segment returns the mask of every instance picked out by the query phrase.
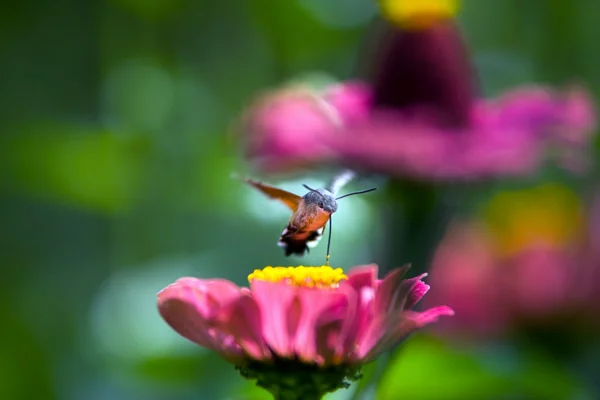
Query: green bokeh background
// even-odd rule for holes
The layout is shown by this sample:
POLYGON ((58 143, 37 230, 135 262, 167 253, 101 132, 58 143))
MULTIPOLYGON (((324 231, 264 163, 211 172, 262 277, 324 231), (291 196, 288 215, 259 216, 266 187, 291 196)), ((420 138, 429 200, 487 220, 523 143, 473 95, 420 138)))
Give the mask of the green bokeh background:
MULTIPOLYGON (((287 218, 287 211, 230 178, 231 172, 252 173, 243 161, 230 125, 245 105, 259 91, 294 79, 319 84, 355 76, 359 65, 370 62, 358 56, 376 12, 373 0, 239 0, 235 1, 183 0, 26 0, 0 5, 0 331, 0 399, 121 400, 262 399, 266 394, 239 378, 231 366, 174 334, 159 317, 155 307, 155 293, 180 276, 222 276, 243 284, 248 273, 267 264, 322 263, 322 246, 304 260, 287 260, 274 244, 287 218)), ((559 84, 584 82, 596 95, 600 89, 600 2, 589 0, 464 0, 460 19, 480 73, 485 94, 492 95, 513 85, 535 82, 559 84)), ((410 340, 382 380, 380 399, 459 398, 495 398, 584 399, 595 380, 574 378, 558 363, 534 356, 519 364, 502 348, 487 348, 476 357, 418 334, 410 340)), ((383 200, 378 192, 370 197, 356 197, 336 214, 337 229, 333 241, 334 263, 345 268, 373 260, 379 238, 377 209, 383 200)), ((300 192, 302 183, 319 186, 327 175, 278 181, 284 188, 300 192)), ((329 397, 344 400, 353 392, 345 390, 329 397)))

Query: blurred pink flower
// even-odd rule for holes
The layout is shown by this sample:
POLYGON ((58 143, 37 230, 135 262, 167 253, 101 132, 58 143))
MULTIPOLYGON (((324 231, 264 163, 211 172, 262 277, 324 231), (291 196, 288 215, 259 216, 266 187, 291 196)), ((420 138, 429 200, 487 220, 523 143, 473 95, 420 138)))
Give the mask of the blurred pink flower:
POLYGON ((454 223, 450 228, 435 254, 432 264, 432 277, 437 285, 436 292, 434 296, 436 301, 442 299, 449 301, 454 310, 459 310, 453 319, 441 322, 440 330, 449 330, 450 332, 469 333, 475 336, 496 336, 503 332, 508 325, 510 313, 504 302, 505 298, 504 288, 500 285, 502 272, 497 266, 490 243, 485 231, 480 226, 454 223))
POLYGON ((594 324, 600 323, 597 292, 600 288, 600 259, 597 245, 590 240, 599 226, 592 223, 586 224, 573 195, 556 184, 497 195, 501 200, 485 209, 493 220, 481 221, 470 220, 454 223, 446 234, 434 256, 431 267, 431 281, 437 292, 426 301, 443 302, 456 310, 456 317, 439 325, 440 330, 468 337, 498 337, 535 326, 549 327, 565 325, 564 321, 568 321, 570 330, 588 329, 594 324))
POLYGON ((512 309, 515 318, 534 321, 557 317, 565 314, 574 313, 588 301, 591 287, 585 287, 591 282, 586 277, 586 266, 578 265, 582 260, 572 251, 575 249, 563 249, 540 245, 532 245, 531 247, 508 259, 506 263, 511 272, 510 278, 506 277, 503 283, 512 295, 507 301, 508 306, 512 309))
POLYGON ((240 288, 227 280, 211 279, 182 278, 158 293, 158 308, 165 321, 182 336, 221 355, 225 359, 242 367, 247 375, 254 377, 266 368, 271 374, 287 362, 297 366, 313 366, 317 374, 321 369, 346 367, 357 368, 393 346, 413 331, 437 320, 439 316, 452 315, 453 311, 444 305, 419 312, 409 310, 429 291, 429 286, 421 281, 425 274, 411 279, 401 279, 408 267, 393 270, 382 280, 377 279, 377 265, 355 267, 346 277, 341 270, 328 267, 268 267, 249 276, 250 288, 240 288))
POLYGON ((319 93, 303 88, 291 88, 262 97, 246 115, 245 121, 249 156, 259 162, 260 167, 269 171, 277 171, 320 163, 339 163, 357 168, 403 177, 422 179, 474 179, 500 175, 516 175, 531 173, 545 162, 547 154, 554 152, 562 165, 572 169, 580 169, 586 166, 584 154, 595 127, 595 117, 592 103, 586 91, 580 87, 559 91, 546 87, 530 86, 509 91, 497 99, 480 99, 476 97, 475 76, 458 30, 451 19, 444 19, 420 29, 388 24, 380 40, 370 82, 348 82, 333 86, 319 93))
MULTIPOLYGON (((247 151, 250 156, 257 157, 275 158, 277 165, 284 161, 288 168, 320 161, 333 157, 333 152, 321 140, 321 134, 330 131, 332 127, 340 125, 339 112, 321 98, 305 88, 299 87, 291 87, 278 91, 264 94, 250 109, 246 114, 244 130, 248 133, 247 151)), ((348 108, 353 105, 344 103, 348 108)))

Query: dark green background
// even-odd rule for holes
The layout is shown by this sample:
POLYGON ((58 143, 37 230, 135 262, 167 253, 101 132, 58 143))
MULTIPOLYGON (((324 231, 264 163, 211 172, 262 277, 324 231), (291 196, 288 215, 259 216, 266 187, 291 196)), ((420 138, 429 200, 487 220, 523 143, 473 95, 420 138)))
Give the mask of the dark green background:
MULTIPOLYGON (((155 307, 155 293, 180 276, 225 276, 241 284, 252 270, 269 264, 322 263, 324 246, 317 248, 306 260, 286 259, 274 244, 287 218, 287 210, 229 178, 231 173, 253 174, 244 164, 230 128, 233 120, 256 92, 298 78, 317 85, 354 76, 364 35, 377 10, 371 0, 88 0, 26 0, 3 3, 0 9, 0 365, 0 399, 131 400, 268 398, 236 375, 231 366, 180 338, 160 319, 155 307)), ((514 85, 535 82, 559 84, 575 81, 587 84, 596 94, 600 88, 600 2, 593 0, 465 0, 460 18, 488 96, 514 85)), ((533 357, 517 365, 504 348, 488 348, 476 356, 442 344, 429 344, 422 334, 408 342, 402 361, 391 367, 380 398, 437 398, 425 390, 435 381, 451 399, 475 393, 485 398, 571 398, 593 386, 593 377, 570 376, 559 363, 533 357)), ((345 268, 373 260, 380 237, 377 211, 384 198, 377 194, 351 198, 337 214, 333 245, 333 263, 345 268)), ((301 193, 301 183, 319 186, 326 175, 283 182, 283 187, 301 193)), ((347 399, 347 391, 331 398, 347 399)))

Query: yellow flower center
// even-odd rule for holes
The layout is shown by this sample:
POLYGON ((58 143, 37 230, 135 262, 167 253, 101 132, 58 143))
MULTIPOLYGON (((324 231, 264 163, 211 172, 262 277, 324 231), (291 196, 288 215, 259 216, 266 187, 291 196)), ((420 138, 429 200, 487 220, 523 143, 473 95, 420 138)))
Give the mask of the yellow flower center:
POLYGON ((390 21, 405 29, 412 30, 416 30, 425 29, 431 27, 434 23, 454 17, 458 11, 459 5, 459 0, 379 0, 380 7, 383 15, 390 21))
POLYGON ((523 190, 501 192, 492 199, 484 210, 484 216, 488 227, 493 236, 496 247, 500 254, 511 255, 519 252, 533 245, 539 244, 554 247, 561 247, 580 240, 585 225, 582 206, 577 195, 564 186, 552 183, 546 184, 523 190))
POLYGON ((268 266, 261 270, 257 269, 247 277, 250 282, 257 280, 272 282, 284 282, 293 286, 315 288, 337 288, 340 281, 348 279, 341 268, 333 268, 329 266, 310 266, 286 267, 278 266, 276 267, 268 266))

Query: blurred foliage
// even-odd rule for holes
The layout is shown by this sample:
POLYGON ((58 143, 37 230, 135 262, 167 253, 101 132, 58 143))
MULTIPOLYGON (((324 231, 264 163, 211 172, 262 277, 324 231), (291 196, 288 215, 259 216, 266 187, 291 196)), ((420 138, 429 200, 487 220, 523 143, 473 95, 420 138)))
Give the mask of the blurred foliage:
MULTIPOLYGON (((229 178, 232 171, 252 174, 242 162, 230 129, 234 118, 257 91, 315 72, 322 80, 353 77, 368 60, 358 58, 375 11, 373 0, 254 0, 238 2, 175 0, 26 0, 3 3, 0 15, 0 218, 1 284, 0 399, 151 399, 262 399, 266 394, 238 377, 232 367, 175 335, 160 318, 154 307, 156 291, 182 275, 227 277, 242 285, 249 271, 267 264, 292 264, 274 244, 288 216, 287 211, 229 178)), ((493 94, 512 85, 533 82, 565 83, 574 80, 588 84, 597 94, 600 89, 599 25, 600 3, 589 1, 531 0, 466 0, 460 19, 480 70, 484 93, 493 94)), ((549 399, 576 398, 578 383, 556 363, 529 358, 527 365, 498 372, 481 362, 482 356, 413 337, 385 373, 379 393, 380 399, 403 398, 464 398, 473 394, 496 399, 499 393, 549 399)), ((370 262, 383 234, 377 230, 376 211, 385 201, 379 193, 367 199, 355 197, 337 213, 332 262, 343 267, 370 262)), ((491 183, 456 189, 463 209, 504 184, 491 183)), ((318 185, 329 176, 316 174, 313 178, 284 182, 285 189, 301 191, 301 183, 318 185)), ((318 247, 303 263, 321 263, 324 249, 318 247)), ((501 359, 504 349, 490 349, 484 359, 501 359)), ((331 399, 350 398, 351 390, 330 395, 331 399)))
POLYGON ((501 399, 511 398, 542 399, 592 398, 590 392, 586 390, 573 374, 564 370, 562 366, 536 353, 520 352, 515 348, 501 346, 484 349, 461 347, 457 349, 433 339, 421 338, 414 338, 403 345, 383 377, 377 399, 396 399, 400 393, 406 398, 418 400, 425 399, 447 399, 470 398, 501 399))

